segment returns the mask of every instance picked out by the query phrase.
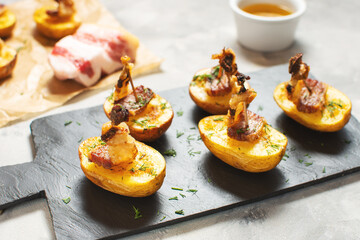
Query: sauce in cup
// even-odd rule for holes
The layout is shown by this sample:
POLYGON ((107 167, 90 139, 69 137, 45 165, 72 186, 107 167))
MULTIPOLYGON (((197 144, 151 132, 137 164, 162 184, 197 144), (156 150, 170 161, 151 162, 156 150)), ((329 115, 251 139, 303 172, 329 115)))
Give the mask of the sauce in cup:
POLYGON ((251 14, 259 16, 268 17, 280 17, 289 15, 293 13, 293 11, 289 8, 285 6, 275 4, 265 3, 257 3, 255 4, 251 4, 244 7, 238 7, 240 8, 244 11, 251 14))

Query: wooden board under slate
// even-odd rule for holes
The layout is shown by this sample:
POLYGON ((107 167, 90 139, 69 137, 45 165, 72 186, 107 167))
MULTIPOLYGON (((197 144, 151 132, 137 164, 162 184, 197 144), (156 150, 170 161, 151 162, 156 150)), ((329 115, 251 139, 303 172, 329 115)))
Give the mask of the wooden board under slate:
POLYGON ((165 135, 150 145, 161 152, 174 148, 177 153, 175 157, 166 156, 167 166, 167 174, 163 185, 157 193, 149 197, 136 199, 117 195, 99 188, 87 179, 80 168, 77 148, 81 141, 89 137, 100 135, 101 125, 107 120, 101 106, 56 115, 35 120, 31 125, 32 135, 36 151, 35 162, 0 168, 0 210, 23 201, 38 197, 47 198, 57 239, 88 239, 121 237, 141 232, 241 205, 250 203, 355 171, 360 169, 360 151, 359 147, 360 123, 353 116, 343 130, 333 133, 321 133, 307 129, 286 116, 275 103, 272 96, 272 91, 277 84, 288 79, 287 66, 283 65, 270 68, 251 74, 251 84, 259 94, 249 108, 265 117, 272 126, 284 132, 289 141, 286 153, 289 157, 285 157, 276 168, 266 173, 256 174, 247 173, 228 166, 210 153, 200 140, 197 125, 198 121, 207 115, 190 100, 187 87, 159 93, 171 103, 175 112, 173 123, 165 135), (134 219, 133 205, 141 211, 142 218, 134 219), (175 214, 176 210, 183 210, 184 215, 175 214), (183 191, 173 190, 172 187, 182 188, 183 191), (70 197, 70 202, 66 204, 63 200, 70 197), (168 200, 176 195, 179 200, 168 200), (195 193, 188 191, 189 189, 199 190, 195 193), (176 137, 182 131, 184 135, 176 137))

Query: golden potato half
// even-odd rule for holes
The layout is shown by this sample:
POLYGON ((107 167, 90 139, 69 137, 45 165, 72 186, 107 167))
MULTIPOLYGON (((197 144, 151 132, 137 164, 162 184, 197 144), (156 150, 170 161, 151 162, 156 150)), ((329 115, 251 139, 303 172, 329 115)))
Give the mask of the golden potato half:
MULTIPOLYGON (((189 88, 189 92, 190 96, 195 103, 195 104, 201 108, 205 111, 212 114, 226 114, 229 108, 229 102, 231 98, 232 94, 232 93, 222 96, 211 96, 206 92, 205 85, 206 80, 199 80, 193 79, 190 84, 189 88)), ((209 74, 211 70, 210 71, 210 68, 206 69, 203 69, 196 73, 196 75, 209 74)))
POLYGON ((74 33, 81 24, 80 20, 76 14, 72 15, 71 17, 65 18, 52 17, 47 14, 46 11, 53 8, 49 7, 44 7, 37 9, 34 13, 33 17, 36 24, 37 30, 43 35, 49 38, 55 39, 59 39, 66 36, 74 33))
POLYGON ((12 31, 15 26, 16 22, 16 17, 14 13, 7 9, 0 15, 0 37, 7 37, 11 35, 12 31))
POLYGON ((326 98, 326 106, 324 110, 319 112, 311 113, 306 113, 298 111, 296 105, 292 101, 288 100, 287 95, 286 86, 286 82, 280 84, 275 88, 273 96, 275 100, 278 105, 285 113, 285 114, 299 123, 311 129, 324 132, 334 132, 339 130, 343 128, 349 120, 351 116, 351 111, 352 105, 350 99, 344 94, 333 87, 329 86, 328 87, 325 98, 326 98))
POLYGON ((276 167, 281 160, 285 152, 287 144, 287 138, 281 133, 268 125, 265 125, 262 136, 257 140, 253 142, 241 141, 228 137, 227 132, 227 115, 216 115, 207 117, 201 120, 198 125, 201 137, 207 148, 218 158, 228 164, 236 168, 249 172, 263 172, 268 171, 276 167))
POLYGON ((0 79, 4 78, 10 75, 12 72, 15 66, 17 58, 17 54, 16 50, 4 44, 3 44, 1 49, 0 52, 0 79))
MULTIPOLYGON (((170 104, 168 101, 156 94, 141 113, 134 116, 130 116, 128 122, 126 122, 130 130, 130 135, 139 141, 150 142, 158 139, 161 135, 165 133, 170 126, 174 115, 174 113, 170 104)), ((110 120, 110 113, 113 107, 113 101, 112 97, 108 97, 103 106, 106 115, 110 120)))
POLYGON ((100 137, 94 137, 84 140, 79 147, 79 154, 81 167, 86 177, 95 184, 107 190, 124 196, 135 197, 146 197, 156 192, 161 187, 165 177, 166 167, 166 163, 164 157, 156 150, 140 142, 136 142, 136 146, 138 150, 138 154, 132 162, 121 167, 117 166, 116 168, 106 169, 94 163, 89 161, 88 156, 91 150, 100 144, 100 137))

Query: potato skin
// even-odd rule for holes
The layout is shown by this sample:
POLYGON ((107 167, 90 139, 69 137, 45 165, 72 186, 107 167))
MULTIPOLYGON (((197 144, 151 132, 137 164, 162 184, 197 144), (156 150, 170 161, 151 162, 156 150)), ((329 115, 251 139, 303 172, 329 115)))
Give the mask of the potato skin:
MULTIPOLYGON (((205 83, 202 81, 197 81, 193 79, 190 84, 189 87, 189 94, 191 98, 195 103, 198 106, 205 111, 211 114, 226 114, 229 108, 229 102, 231 98, 232 94, 232 92, 229 93, 223 96, 211 96, 206 92, 205 87, 205 83)), ((203 69, 197 72, 195 75, 199 75, 204 74, 210 72, 210 68, 206 69, 203 69)))
POLYGON ((207 148, 218 158, 228 164, 238 169, 249 172, 263 172, 268 171, 276 167, 281 160, 285 152, 287 144, 287 139, 284 135, 268 125, 263 130, 263 135, 257 140, 253 142, 241 141, 228 137, 227 132, 227 115, 215 115, 204 118, 200 121, 198 125, 201 137, 207 148))
POLYGON ((0 37, 6 37, 10 36, 15 26, 16 22, 16 17, 14 13, 7 9, 0 17, 0 37))
POLYGON ((45 12, 48 10, 53 8, 51 7, 41 7, 35 11, 33 17, 36 24, 37 30, 43 35, 49 38, 55 39, 59 39, 72 34, 77 30, 81 23, 79 19, 75 14, 70 17, 66 18, 61 18, 51 17, 45 12))
POLYGON ((151 195, 161 188, 166 172, 166 163, 164 157, 154 149, 140 142, 136 142, 136 146, 138 149, 138 153, 134 160, 130 163, 115 167, 111 169, 106 169, 88 160, 88 155, 92 147, 99 143, 100 137, 95 137, 84 140, 80 145, 78 151, 79 151, 80 165, 86 177, 95 184, 106 190, 125 196, 134 197, 145 197, 151 195))
POLYGON ((343 93, 329 85, 325 96, 327 107, 323 111, 319 111, 314 113, 304 113, 298 111, 295 104, 287 98, 286 83, 287 82, 283 82, 276 87, 274 91, 273 96, 275 100, 278 105, 285 113, 285 114, 299 123, 311 129, 323 132, 333 132, 341 130, 346 124, 349 120, 351 116, 351 111, 352 105, 350 99, 343 93))
MULTIPOLYGON (((139 141, 148 142, 154 141, 163 135, 170 126, 171 125, 174 113, 170 104, 168 101, 156 94, 153 98, 148 104, 144 110, 144 111, 134 116, 130 116, 128 122, 126 122, 129 127, 130 131, 130 135, 139 141)), ((109 98, 105 102, 103 106, 106 115, 110 120, 110 113, 113 106, 113 99, 109 98)))
POLYGON ((5 78, 11 74, 15 66, 17 59, 17 54, 16 50, 11 48, 11 47, 4 45, 2 51, 1 49, 0 64, 0 79, 1 79, 5 78))

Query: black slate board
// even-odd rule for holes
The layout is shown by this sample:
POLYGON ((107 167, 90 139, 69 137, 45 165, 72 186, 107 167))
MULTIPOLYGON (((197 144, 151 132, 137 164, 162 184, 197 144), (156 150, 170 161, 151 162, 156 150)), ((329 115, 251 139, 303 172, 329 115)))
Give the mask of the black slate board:
POLYGON ((284 132, 289 140, 287 151, 288 158, 284 158, 276 168, 266 173, 254 174, 244 172, 231 167, 220 161, 210 153, 199 138, 197 122, 207 114, 194 105, 189 96, 187 87, 159 93, 171 103, 175 112, 173 123, 165 135, 150 145, 162 153, 169 148, 174 148, 177 153, 176 157, 166 157, 167 165, 167 175, 161 189, 155 194, 149 197, 136 199, 117 195, 102 189, 87 180, 80 168, 77 147, 83 139, 100 135, 101 125, 107 120, 101 106, 51 116, 35 120, 31 125, 32 135, 36 151, 36 156, 34 162, 0 168, 0 210, 23 201, 39 197, 47 198, 57 239, 89 239, 122 237, 216 212, 233 207, 250 203, 356 171, 360 169, 360 151, 359 147, 360 124, 353 116, 344 129, 335 133, 321 133, 307 129, 286 116, 272 99, 272 92, 276 85, 288 79, 287 66, 281 65, 250 74, 251 84, 258 93, 258 97, 251 104, 250 109, 265 117, 272 126, 284 132), (139 209, 143 217, 135 220, 133 206, 139 209), (61 200, 69 197, 71 200, 67 205, 61 200), (184 215, 174 214, 178 210, 184 210, 184 215), (197 193, 187 192, 188 189, 197 189, 197 193), (172 190, 172 187, 183 188, 183 191, 172 190), (177 138, 177 132, 184 132, 183 136, 177 138), (168 200, 176 195, 179 200, 168 200), (184 112, 181 117, 176 113, 184 112), (68 121, 73 122, 65 126, 68 121))

